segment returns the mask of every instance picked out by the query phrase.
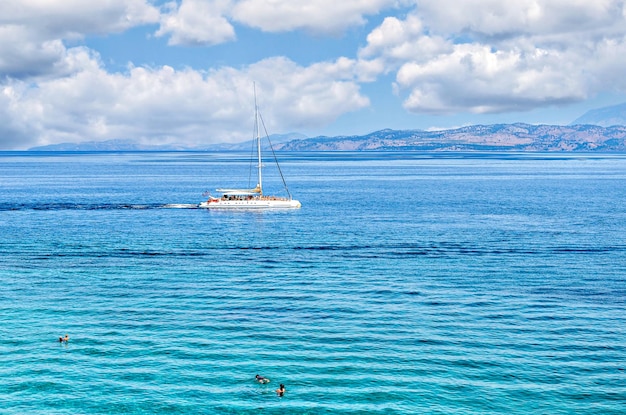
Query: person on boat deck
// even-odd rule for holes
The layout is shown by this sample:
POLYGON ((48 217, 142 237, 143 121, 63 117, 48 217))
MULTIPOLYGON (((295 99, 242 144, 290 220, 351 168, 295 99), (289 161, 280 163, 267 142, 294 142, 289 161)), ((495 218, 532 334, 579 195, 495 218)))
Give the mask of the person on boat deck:
POLYGON ((276 391, 279 396, 284 396, 282 395, 286 392, 284 384, 280 384, 279 388, 276 391))
POLYGON ((270 380, 264 377, 257 374, 255 377, 258 382, 261 383, 268 383, 270 380))

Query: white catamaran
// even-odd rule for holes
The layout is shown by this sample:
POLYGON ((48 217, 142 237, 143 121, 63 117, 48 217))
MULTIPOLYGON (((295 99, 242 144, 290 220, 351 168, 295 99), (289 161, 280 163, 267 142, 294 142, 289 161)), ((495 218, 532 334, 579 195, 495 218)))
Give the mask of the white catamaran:
MULTIPOLYGON (((216 209, 296 209, 301 207, 301 203, 297 200, 293 199, 288 189, 281 170, 275 155, 274 160, 280 174, 284 188, 288 197, 270 196, 263 194, 262 174, 263 164, 261 148, 261 141, 259 120, 262 121, 258 108, 256 100, 256 89, 255 92, 255 123, 254 127, 257 158, 257 175, 258 181, 256 187, 252 189, 215 189, 222 194, 216 197, 209 195, 209 199, 197 205, 201 208, 216 209)), ((269 136, 265 133, 268 142, 273 153, 273 149, 269 140, 269 136)))

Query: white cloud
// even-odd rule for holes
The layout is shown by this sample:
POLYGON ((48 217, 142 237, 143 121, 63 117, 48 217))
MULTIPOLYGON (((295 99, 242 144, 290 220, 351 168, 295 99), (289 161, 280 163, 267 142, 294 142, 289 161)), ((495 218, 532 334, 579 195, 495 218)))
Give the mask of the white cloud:
POLYGON ((386 17, 382 24, 371 32, 367 37, 367 45, 359 51, 359 56, 365 59, 369 57, 376 56, 384 58, 387 63, 389 69, 393 69, 395 64, 408 61, 417 62, 426 62, 442 53, 448 53, 452 51, 452 45, 442 37, 425 34, 425 28, 418 16, 412 15, 403 20, 393 17, 386 17))
POLYGON ((504 2, 497 0, 467 0, 460 2, 453 0, 419 0, 417 11, 423 20, 427 22, 431 30, 441 33, 452 34, 470 33, 476 35, 494 37, 552 35, 562 33, 579 33, 587 31, 610 30, 611 26, 618 28, 622 26, 618 31, 623 31, 622 23, 624 6, 623 0, 521 0, 513 2, 504 2))
POLYGON ((252 83, 255 79, 265 122, 272 133, 308 128, 319 128, 346 113, 368 107, 369 101, 360 91, 359 82, 372 82, 383 74, 396 74, 394 87, 408 111, 423 113, 492 113, 533 109, 580 100, 607 91, 626 91, 626 8, 624 0, 522 0, 512 3, 489 0, 413 0, 414 8, 408 15, 388 16, 364 39, 357 60, 339 57, 304 66, 284 57, 271 57, 243 66, 226 66, 205 71, 189 69, 176 70, 168 66, 143 67, 130 65, 125 73, 107 73, 96 51, 67 45, 86 36, 122 32, 136 26, 161 23, 156 35, 168 37, 170 45, 194 44, 211 45, 236 40, 235 28, 244 25, 268 32, 302 31, 335 35, 354 25, 362 25, 368 17, 409 4, 410 0, 307 0, 183 0, 166 4, 160 10, 148 0, 112 0, 92 3, 84 0, 25 0, 18 2, 0 2, 0 138, 8 148, 21 148, 58 142, 131 138, 157 143, 175 142, 195 144, 249 139, 252 98, 252 83))
POLYGON ((347 27, 364 24, 366 15, 374 15, 386 8, 395 6, 398 2, 397 0, 311 0, 304 1, 290 0, 241 0, 236 3, 232 11, 233 18, 239 22, 269 32, 280 32, 301 29, 316 33, 334 34, 343 32, 347 27))
POLYGON ((12 120, 2 128, 4 147, 22 148, 53 143, 120 138, 130 138, 154 144, 174 143, 196 145, 251 139, 253 107, 252 82, 258 79, 257 90, 266 125, 271 132, 286 132, 303 127, 331 122, 343 113, 356 110, 368 105, 369 101, 359 93, 359 86, 352 80, 355 62, 345 59, 303 67, 285 58, 267 59, 241 69, 227 67, 204 73, 189 69, 177 71, 167 66, 157 68, 131 67, 126 74, 109 74, 101 66, 96 56, 81 47, 68 50, 66 58, 73 65, 83 67, 71 76, 42 81, 35 86, 15 80, 5 84, 0 99, 0 120, 12 120))
POLYGON ((119 32, 138 25, 158 22, 159 11, 145 0, 112 0, 104 1, 66 0, 21 0, 19 1, 6 1, 0 2, 0 26, 15 26, 28 27, 32 33, 37 33, 42 38, 61 38, 78 37, 88 34, 103 34, 119 32))
MULTIPOLYGON (((344 58, 302 66, 286 58, 269 58, 244 67, 225 67, 204 71, 190 69, 176 70, 169 66, 149 67, 130 66, 125 73, 108 73, 96 52, 84 47, 68 47, 64 41, 90 34, 122 31, 135 25, 158 22, 157 9, 142 0, 96 3, 68 0, 64 2, 26 0, 10 7, 0 2, 0 76, 0 138, 5 148, 23 148, 54 143, 121 138, 137 139, 156 144, 176 142, 189 145, 250 139, 252 108, 252 82, 256 80, 267 127, 273 132, 283 132, 330 123, 341 115, 368 106, 370 101, 361 94, 356 80, 359 69, 356 61, 344 58)), ((170 3, 167 14, 162 16, 160 35, 170 35, 171 44, 218 43, 234 36, 231 25, 221 16, 231 4, 226 0, 213 2, 185 1, 178 7, 170 3), (202 31, 207 22, 212 23, 210 31, 202 31)), ((369 5, 362 5, 362 10, 368 10, 369 5)))
POLYGON ((359 52, 360 62, 377 62, 376 68, 382 72, 397 71, 395 90, 405 97, 404 105, 409 111, 435 113, 473 112, 477 113, 519 111, 578 101, 605 91, 626 91, 626 82, 621 75, 626 67, 626 7, 623 0, 600 0, 594 3, 583 0, 526 0, 510 3, 493 0, 470 0, 462 2, 451 0, 420 0, 412 13, 405 18, 389 17, 367 37, 367 43, 359 52))
POLYGON ((492 51, 487 46, 472 44, 455 45, 453 53, 443 55, 424 64, 406 63, 398 70, 397 81, 400 87, 411 91, 405 102, 405 107, 411 111, 420 112, 446 113, 464 111, 479 113, 524 110, 542 105, 557 104, 582 99, 587 92, 580 74, 557 54, 538 50, 532 56, 516 51, 492 51))
POLYGON ((183 0, 179 7, 174 3, 169 4, 169 12, 162 17, 160 29, 156 32, 157 36, 171 35, 169 41, 169 45, 213 45, 235 40, 235 30, 224 15, 229 9, 231 5, 231 0, 217 0, 213 1, 199 0, 183 0))
POLYGON ((317 126, 330 123, 342 114, 360 109, 369 105, 369 100, 360 94, 358 84, 353 81, 356 62, 344 58, 331 62, 317 63, 307 67, 302 67, 285 58, 271 58, 251 65, 247 71, 247 79, 260 79, 259 87, 261 92, 260 105, 271 111, 265 111, 265 119, 272 128, 281 125, 286 130, 317 126))
POLYGON ((167 5, 169 11, 162 17, 161 26, 155 35, 160 36, 170 35, 169 44, 174 45, 214 45, 234 40, 236 36, 232 21, 267 32, 284 32, 300 30, 321 34, 340 34, 349 27, 364 24, 366 15, 375 15, 385 8, 394 7, 405 0, 315 0, 302 1, 292 0, 182 0, 178 2, 172 2, 167 5))
POLYGON ((57 39, 51 40, 44 40, 35 36, 28 30, 24 27, 18 26, 0 26, 0 67, 0 74, 13 78, 22 78, 46 75, 59 72, 58 64, 65 53, 65 48, 61 40, 57 39))
POLYGON ((19 79, 31 77, 50 77, 67 75, 71 69, 65 59, 66 51, 64 40, 81 38, 89 34, 104 34, 121 32, 134 26, 158 22, 159 11, 144 0, 112 0, 105 2, 77 0, 22 0, 13 2, 7 1, 0 2, 0 75, 19 79))

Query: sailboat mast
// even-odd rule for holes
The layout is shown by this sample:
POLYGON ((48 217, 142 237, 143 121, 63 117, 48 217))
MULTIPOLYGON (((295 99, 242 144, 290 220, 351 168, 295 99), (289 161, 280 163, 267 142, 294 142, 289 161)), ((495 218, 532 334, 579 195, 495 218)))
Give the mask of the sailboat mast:
POLYGON ((254 93, 255 111, 255 129, 257 145, 258 165, 258 185, 260 192, 260 196, 263 196, 262 183, 262 161, 261 146, 259 122, 257 101, 256 94, 256 86, 253 82, 254 93))

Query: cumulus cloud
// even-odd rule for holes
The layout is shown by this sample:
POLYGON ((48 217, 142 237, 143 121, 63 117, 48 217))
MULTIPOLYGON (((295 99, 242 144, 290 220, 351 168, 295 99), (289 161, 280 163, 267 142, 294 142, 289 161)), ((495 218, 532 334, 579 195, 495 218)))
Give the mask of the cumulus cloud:
POLYGON ((200 0, 184 0, 178 7, 174 2, 167 5, 169 12, 162 17, 160 29, 156 32, 156 36, 170 35, 168 43, 172 45, 212 45, 234 40, 236 36, 234 28, 224 15, 230 8, 231 0, 218 0, 214 1, 200 0))
POLYGON ((396 65, 407 61, 416 62, 426 62, 441 54, 452 52, 452 46, 450 42, 440 36, 426 34, 426 27, 417 16, 412 15, 403 20, 393 17, 386 17, 382 24, 371 32, 367 37, 367 45, 358 52, 365 59, 376 56, 384 59, 388 70, 394 69, 396 65))
POLYGON ((0 75, 7 77, 19 79, 42 76, 53 77, 66 75, 73 69, 67 66, 65 40, 81 38, 89 34, 103 34, 121 32, 137 25, 158 22, 159 11, 144 0, 112 0, 105 2, 89 2, 81 0, 22 0, 14 2, 0 2, 0 75))
POLYGON ((267 102, 270 112, 265 111, 265 119, 272 126, 282 125, 290 129, 296 129, 329 124, 342 114, 360 109, 369 105, 369 100, 360 93, 358 84, 354 81, 355 61, 340 57, 337 61, 317 63, 304 68, 285 58, 271 58, 252 65, 246 70, 248 79, 258 79, 263 80, 259 85, 262 92, 260 103, 267 102))
POLYGON ((623 0, 597 0, 592 2, 585 0, 521 0, 514 2, 503 2, 496 0, 468 0, 461 2, 450 0, 419 0, 417 11, 432 30, 442 33, 456 34, 465 33, 480 37, 504 38, 514 36, 549 36, 568 33, 611 31, 611 27, 623 32, 624 4, 623 0))
MULTIPOLYGON (((283 57, 268 58, 243 67, 225 67, 202 70, 187 69, 177 70, 169 66, 147 67, 130 65, 124 73, 108 73, 96 51, 83 47, 68 47, 66 41, 92 34, 107 34, 125 30, 137 25, 161 22, 158 35, 169 36, 169 44, 207 44, 218 43, 234 38, 233 28, 223 16, 237 3, 226 0, 208 1, 190 0, 164 6, 161 17, 156 8, 144 0, 112 0, 101 4, 76 0, 25 0, 10 6, 0 2, 0 110, 0 140, 5 148, 19 149, 62 142, 130 138, 153 144, 179 143, 185 145, 246 140, 250 138, 251 124, 246 122, 253 114, 252 82, 256 80, 266 126, 275 133, 328 124, 343 114, 369 105, 369 100, 361 94, 357 79, 360 65, 355 60, 343 58, 303 66, 283 57)), ((361 13, 373 9, 381 0, 350 5, 361 13)), ((243 8, 256 6, 249 1, 243 8)), ((320 8, 325 2, 317 2, 315 7, 320 8)))
POLYGON ((340 33, 348 27, 365 23, 365 15, 373 15, 388 7, 394 6, 399 2, 395 0, 311 0, 305 1, 283 0, 243 0, 235 2, 232 12, 233 18, 239 22, 269 32, 280 32, 301 29, 317 33, 340 33))
POLYGON ((250 139, 253 109, 252 82, 258 79, 257 90, 266 125, 271 130, 282 126, 282 131, 330 122, 343 113, 359 109, 369 104, 368 100, 359 93, 359 87, 352 79, 355 62, 345 59, 303 67, 285 58, 268 59, 240 69, 227 67, 204 72, 187 69, 178 71, 168 66, 154 68, 130 67, 126 73, 111 74, 106 72, 95 55, 84 48, 74 48, 68 51, 66 59, 81 63, 82 69, 71 76, 42 81, 35 86, 15 80, 5 84, 0 95, 0 120, 11 120, 0 131, 5 147, 20 148, 63 142, 74 142, 120 138, 133 138, 145 143, 197 145, 250 139))
POLYGON ((28 27, 32 34, 37 34, 42 38, 68 38, 73 36, 78 37, 88 34, 103 34, 120 32, 138 25, 158 22, 159 11, 146 0, 109 0, 105 2, 97 1, 71 0, 22 0, 18 1, 6 1, 0 2, 0 26, 28 27))
POLYGON ((265 122, 272 133, 329 125, 340 115, 369 106, 369 99, 360 91, 360 84, 395 75, 394 89, 409 112, 442 114, 460 112, 491 113, 528 110, 581 100, 605 91, 626 91, 626 11, 625 0, 522 0, 512 3, 490 0, 350 0, 338 2, 327 0, 180 0, 157 7, 149 0, 110 0, 101 3, 82 0, 27 0, 0 3, 0 139, 8 149, 62 142, 130 138, 156 143, 198 144, 249 139, 252 98, 252 82, 256 80, 265 122), (175 69, 169 66, 130 66, 122 73, 108 73, 96 51, 74 46, 86 35, 118 33, 140 25, 160 25, 155 35, 167 38, 170 45, 213 45, 236 40, 236 27, 247 26, 267 32, 302 31, 335 35, 354 25, 361 25, 373 14, 382 22, 367 35, 354 59, 338 57, 304 65, 284 57, 270 57, 251 64, 204 69, 175 69), (393 10, 397 15, 385 17, 382 13, 393 10), (396 13, 401 5, 406 14, 396 13))
POLYGON ((409 63, 402 65, 397 75, 398 86, 412 90, 404 104, 407 109, 418 112, 444 113, 466 111, 481 113, 525 110, 543 105, 564 103, 584 98, 586 92, 581 74, 569 62, 564 62, 558 54, 537 50, 532 56, 516 51, 494 51, 483 45, 466 44, 454 46, 453 52, 421 64, 409 63))
POLYGON ((165 6, 168 10, 162 18, 160 29, 156 32, 156 36, 169 36, 169 45, 213 45, 235 40, 235 30, 231 21, 266 32, 284 32, 298 30, 321 34, 340 34, 349 27, 364 24, 366 15, 374 15, 386 8, 393 7, 406 0, 343 0, 338 2, 334 0, 311 0, 305 1, 283 0, 183 0, 178 3, 172 2, 165 6))
POLYGON ((366 45, 358 52, 362 62, 378 62, 372 67, 382 72, 397 71, 395 89, 404 99, 404 107, 410 111, 434 113, 523 111, 546 106, 579 101, 604 91, 626 90, 626 82, 621 75, 626 67, 626 7, 623 0, 600 0, 596 2, 555 0, 523 0, 511 3, 492 0, 470 0, 460 3, 453 0, 420 0, 413 12, 403 19, 389 17, 369 34, 366 45))
POLYGON ((0 67, 0 73, 6 77, 17 78, 22 78, 40 76, 59 72, 58 64, 61 60, 65 52, 65 48, 61 40, 57 39, 47 40, 33 35, 27 28, 18 26, 9 27, 5 26, 0 26, 0 67))

